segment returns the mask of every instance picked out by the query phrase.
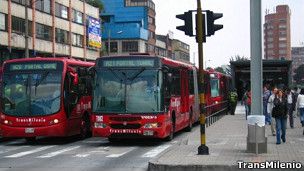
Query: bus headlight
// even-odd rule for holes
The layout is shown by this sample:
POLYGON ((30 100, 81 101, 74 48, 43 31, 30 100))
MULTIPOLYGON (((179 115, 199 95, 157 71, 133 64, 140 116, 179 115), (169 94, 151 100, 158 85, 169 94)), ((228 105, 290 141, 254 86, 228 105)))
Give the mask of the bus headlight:
POLYGON ((94 128, 105 128, 108 126, 106 124, 99 122, 95 122, 94 124, 94 128))
POLYGON ((159 123, 148 123, 144 125, 144 128, 149 128, 147 129, 156 128, 160 127, 160 124, 159 123))
POLYGON ((51 125, 56 124, 60 123, 59 122, 59 120, 57 119, 53 119, 55 120, 51 120, 49 124, 51 125))
POLYGON ((8 124, 9 123, 8 120, 4 120, 4 124, 8 124))
POLYGON ((12 122, 7 120, 3 120, 5 121, 3 123, 7 125, 12 125, 12 122))

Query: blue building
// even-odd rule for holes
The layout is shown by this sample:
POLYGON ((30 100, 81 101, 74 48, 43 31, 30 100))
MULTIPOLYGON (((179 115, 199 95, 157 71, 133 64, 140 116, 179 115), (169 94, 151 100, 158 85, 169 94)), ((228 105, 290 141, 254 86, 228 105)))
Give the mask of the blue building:
POLYGON ((104 5, 104 10, 101 15, 103 21, 103 25, 102 38, 105 45, 106 50, 111 54, 127 54, 131 52, 139 52, 143 53, 145 52, 154 53, 155 43, 156 43, 155 34, 155 5, 152 0, 101 0, 104 5))

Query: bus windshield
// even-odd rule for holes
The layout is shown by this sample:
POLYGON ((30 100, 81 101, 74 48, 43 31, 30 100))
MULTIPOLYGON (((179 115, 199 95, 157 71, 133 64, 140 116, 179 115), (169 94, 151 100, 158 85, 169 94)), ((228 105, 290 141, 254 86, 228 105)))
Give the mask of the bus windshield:
POLYGON ((162 111, 162 90, 162 74, 161 70, 141 68, 137 69, 123 69, 103 68, 105 69, 98 70, 95 79, 93 107, 93 112, 112 113, 156 113, 162 111))
POLYGON ((62 72, 58 71, 53 71, 44 70, 40 71, 33 71, 30 73, 21 72, 17 72, 5 73, 3 77, 3 96, 2 94, 3 103, 2 108, 4 113, 9 115, 16 116, 41 116, 46 115, 53 114, 59 111, 60 107, 61 85, 62 76, 62 72))

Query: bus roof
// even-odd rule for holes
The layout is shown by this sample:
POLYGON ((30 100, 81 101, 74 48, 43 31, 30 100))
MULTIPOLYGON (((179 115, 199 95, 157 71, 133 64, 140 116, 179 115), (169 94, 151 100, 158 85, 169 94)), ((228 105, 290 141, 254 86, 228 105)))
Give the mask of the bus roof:
POLYGON ((95 64, 92 62, 87 62, 79 60, 73 58, 63 57, 50 58, 42 57, 35 57, 33 58, 26 58, 16 59, 8 60, 4 62, 3 66, 8 63, 23 62, 27 62, 44 61, 60 61, 64 63, 77 65, 88 66, 92 66, 95 64))

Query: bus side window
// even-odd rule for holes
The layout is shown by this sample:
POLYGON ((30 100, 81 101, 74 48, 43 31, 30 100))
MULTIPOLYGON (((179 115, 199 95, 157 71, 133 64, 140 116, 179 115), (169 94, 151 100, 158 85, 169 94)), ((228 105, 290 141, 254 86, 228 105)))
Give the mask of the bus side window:
POLYGON ((191 69, 189 72, 189 92, 190 94, 194 94, 194 79, 193 72, 191 69))
POLYGON ((180 71, 179 69, 174 69, 172 73, 172 83, 170 84, 171 88, 171 95, 178 96, 180 96, 181 90, 180 90, 181 88, 180 71))

